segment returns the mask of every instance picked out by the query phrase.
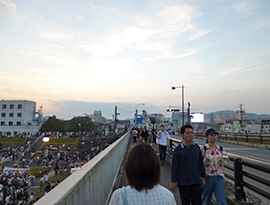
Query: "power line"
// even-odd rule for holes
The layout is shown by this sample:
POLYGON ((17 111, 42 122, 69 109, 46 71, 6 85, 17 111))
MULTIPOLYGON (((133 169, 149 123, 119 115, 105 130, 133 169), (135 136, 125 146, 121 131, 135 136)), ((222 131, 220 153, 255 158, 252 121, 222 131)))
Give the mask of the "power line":
POLYGON ((134 111, 126 111, 118 107, 118 109, 122 111, 122 112, 129 113, 134 113, 134 111))

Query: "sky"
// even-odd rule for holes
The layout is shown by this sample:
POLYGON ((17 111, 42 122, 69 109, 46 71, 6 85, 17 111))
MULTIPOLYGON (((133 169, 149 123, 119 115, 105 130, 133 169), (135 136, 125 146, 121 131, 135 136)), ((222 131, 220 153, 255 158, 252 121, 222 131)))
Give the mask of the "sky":
POLYGON ((202 112, 206 113, 221 110, 238 110, 240 102, 248 113, 270 114, 270 82, 270 1, 266 0, 147 0, 92 0, 77 0, 0 0, 0 96, 6 100, 29 100, 37 102, 37 106, 43 105, 43 115, 55 115, 59 118, 68 119, 85 113, 91 114, 96 110, 101 110, 104 117, 111 118, 117 105, 120 119, 132 118, 137 107, 140 113, 143 109, 150 113, 159 113, 170 116, 166 109, 170 106, 182 106, 182 85, 184 85, 184 98, 185 110, 189 101, 191 105, 191 112, 202 112), (172 86, 180 87, 172 91, 172 86))

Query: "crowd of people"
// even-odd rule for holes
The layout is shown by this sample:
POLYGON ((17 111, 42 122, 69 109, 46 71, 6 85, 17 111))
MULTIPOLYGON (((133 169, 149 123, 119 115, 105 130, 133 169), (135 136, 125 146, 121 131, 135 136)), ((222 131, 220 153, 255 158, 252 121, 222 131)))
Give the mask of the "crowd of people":
MULTIPOLYGON (((224 173, 224 164, 230 159, 223 152, 223 147, 216 144, 218 137, 218 132, 211 128, 206 131, 205 135, 207 139, 206 144, 203 146, 197 144, 193 141, 194 137, 193 126, 186 124, 179 130, 183 139, 181 143, 174 149, 172 157, 171 174, 171 191, 175 192, 179 189, 182 205, 210 205, 213 192, 215 195, 216 201, 218 205, 226 205, 224 173)), ((123 204, 148 204, 176 204, 174 197, 170 191, 160 185, 160 165, 165 164, 166 151, 169 146, 169 140, 170 134, 166 131, 164 126, 160 125, 160 131, 156 133, 155 127, 150 136, 146 128, 140 129, 133 128, 131 132, 133 140, 136 144, 129 153, 128 158, 126 162, 125 169, 129 186, 118 189, 113 194, 110 201, 110 205, 123 204), (155 143, 159 145, 159 161, 157 164, 157 155, 151 144, 156 137, 155 143), (156 170, 157 175, 151 171, 156 170), (136 171, 129 172, 131 169, 136 171), (163 190, 161 194, 160 190, 163 190)))
POLYGON ((33 193, 28 193, 27 189, 30 184, 32 179, 27 175, 24 173, 18 173, 14 174, 4 173, 0 178, 0 205, 9 205, 7 204, 13 205, 22 204, 20 205, 32 204, 35 202, 34 195, 33 193))
MULTIPOLYGON (((70 170, 79 168, 94 157, 101 152, 113 142, 116 138, 102 138, 98 137, 94 138, 90 138, 87 136, 94 136, 100 134, 94 132, 84 133, 75 133, 76 137, 79 134, 85 137, 81 137, 81 141, 75 146, 70 147, 70 146, 63 144, 56 147, 51 145, 49 146, 42 146, 38 149, 31 147, 34 141, 40 136, 49 136, 51 133, 53 137, 62 138, 74 136, 74 133, 56 133, 49 132, 45 133, 39 133, 39 135, 33 135, 27 140, 25 144, 21 146, 16 145, 9 147, 0 144, 0 162, 2 162, 2 169, 3 173, 0 177, 0 205, 5 204, 33 204, 38 198, 32 190, 38 191, 43 190, 46 194, 60 183, 61 178, 66 172, 65 176, 71 174, 70 170), (48 173, 44 175, 36 177, 33 175, 29 175, 30 168, 40 168, 48 171, 48 173), (6 170, 12 166, 13 171, 6 170), (24 171, 14 171, 15 169, 24 171), (24 154, 29 151, 27 156, 24 154), (39 187, 39 189, 30 187, 39 187)), ((18 136, 22 138, 26 136, 18 136)))

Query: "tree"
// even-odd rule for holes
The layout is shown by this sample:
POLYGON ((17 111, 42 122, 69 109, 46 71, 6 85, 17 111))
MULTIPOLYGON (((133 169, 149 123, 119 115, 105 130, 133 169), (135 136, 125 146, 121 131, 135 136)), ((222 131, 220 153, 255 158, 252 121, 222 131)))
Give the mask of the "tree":
POLYGON ((76 132, 83 131, 81 132, 86 131, 95 131, 96 129, 94 124, 90 118, 88 117, 75 117, 71 119, 68 123, 68 131, 74 131, 76 132))
POLYGON ((91 131, 95 131, 96 129, 94 124, 90 118, 88 117, 75 117, 70 120, 61 120, 56 118, 56 116, 51 116, 53 117, 49 117, 47 121, 43 123, 40 129, 40 132, 46 132, 50 131, 55 132, 60 131, 58 132, 63 132, 70 131, 68 132, 91 131))
POLYGON ((59 118, 58 120, 54 114, 51 118, 50 116, 47 121, 43 123, 40 129, 40 132, 45 132, 50 131, 55 132, 59 131, 60 132, 64 132, 65 130, 65 126, 66 128, 67 121, 61 120, 59 118))

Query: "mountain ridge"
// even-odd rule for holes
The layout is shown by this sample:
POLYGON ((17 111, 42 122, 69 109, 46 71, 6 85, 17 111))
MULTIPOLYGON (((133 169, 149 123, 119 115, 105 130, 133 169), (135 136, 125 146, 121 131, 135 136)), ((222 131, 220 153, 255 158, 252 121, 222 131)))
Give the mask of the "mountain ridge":
MULTIPOLYGON (((249 120, 264 119, 270 119, 270 115, 268 114, 262 114, 250 113, 246 113, 249 120)), ((237 111, 227 110, 221 110, 219 111, 212 112, 208 113, 205 113, 204 117, 206 118, 204 119, 210 119, 211 115, 212 113, 214 118, 218 115, 217 114, 221 113, 224 114, 235 114, 236 112, 237 111)))

